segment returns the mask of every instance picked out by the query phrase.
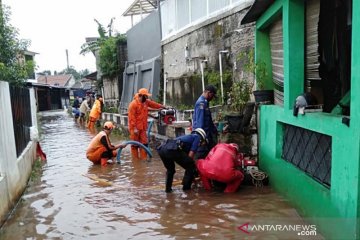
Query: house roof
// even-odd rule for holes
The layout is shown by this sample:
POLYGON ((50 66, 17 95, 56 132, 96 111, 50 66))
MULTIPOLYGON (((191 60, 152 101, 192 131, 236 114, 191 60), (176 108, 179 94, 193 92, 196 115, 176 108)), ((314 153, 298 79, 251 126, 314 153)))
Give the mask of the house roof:
POLYGON ((97 71, 93 72, 83 77, 86 79, 95 80, 97 80, 97 71))
POLYGON ((255 0, 254 2, 248 11, 245 15, 243 19, 241 20, 241 24, 245 24, 253 22, 257 20, 265 11, 273 2, 274 4, 274 0, 255 0))
POLYGON ((39 53, 33 52, 32 51, 24 50, 23 53, 24 55, 28 55, 35 56, 36 54, 40 54, 39 53))
POLYGON ((157 0, 135 0, 130 6, 122 15, 123 16, 130 16, 135 15, 146 14, 150 13, 155 9, 157 9, 157 0))
POLYGON ((92 86, 93 87, 91 82, 83 82, 83 89, 86 90, 92 90, 92 86))
POLYGON ((86 43, 92 42, 95 41, 96 41, 100 38, 98 37, 86 37, 85 39, 86 43))
POLYGON ((38 83, 47 84, 53 86, 65 87, 69 81, 73 76, 70 74, 66 74, 68 75, 55 75, 43 76, 39 76, 37 80, 38 83))
POLYGON ((83 85, 81 81, 76 81, 71 87, 71 88, 76 89, 82 89, 83 87, 83 85))

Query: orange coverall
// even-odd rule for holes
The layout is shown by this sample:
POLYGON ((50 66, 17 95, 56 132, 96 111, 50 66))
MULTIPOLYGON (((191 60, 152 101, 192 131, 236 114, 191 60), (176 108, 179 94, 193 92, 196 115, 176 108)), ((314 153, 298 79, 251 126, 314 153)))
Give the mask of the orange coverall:
MULTIPOLYGON (((130 133, 130 140, 137 141, 147 146, 148 142, 147 136, 147 132, 148 122, 147 123, 148 115, 148 106, 155 109, 159 109, 163 107, 162 105, 153 101, 148 99, 143 103, 139 100, 138 94, 135 94, 134 99, 129 105, 128 114, 128 129, 130 133), (138 129, 136 134, 135 129, 138 129)), ((132 155, 135 159, 139 159, 139 147, 132 145, 131 150, 132 155)), ((147 156, 147 154, 145 150, 141 148, 140 151, 140 159, 145 160, 147 156)))
POLYGON ((86 153, 87 158, 95 164, 100 164, 100 162, 102 166, 106 166, 106 164, 107 160, 113 157, 117 157, 117 150, 112 150, 105 158, 104 154, 105 153, 109 151, 101 142, 101 138, 105 136, 107 141, 108 146, 112 146, 111 142, 110 142, 109 138, 104 131, 101 131, 93 138, 88 147, 86 153), (112 156, 110 158, 109 154, 110 155, 112 156))
POLYGON ((96 101, 95 99, 94 105, 93 105, 89 115, 89 119, 88 126, 89 129, 93 129, 96 121, 100 118, 101 112, 101 103, 99 99, 97 99, 96 101))

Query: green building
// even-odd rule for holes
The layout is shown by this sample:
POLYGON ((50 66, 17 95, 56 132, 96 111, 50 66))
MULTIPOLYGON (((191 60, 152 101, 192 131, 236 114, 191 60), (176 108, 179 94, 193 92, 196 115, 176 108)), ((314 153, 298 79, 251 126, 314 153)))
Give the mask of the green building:
POLYGON ((266 88, 274 90, 274 105, 260 105, 259 152, 259 166, 269 174, 271 186, 293 203, 303 217, 312 222, 326 239, 359 239, 359 211, 360 207, 359 190, 360 130, 360 96, 357 92, 360 88, 360 0, 256 0, 243 19, 241 24, 250 24, 256 21, 256 35, 255 39, 256 63, 264 62, 267 74, 263 80, 266 88), (305 93, 313 98, 306 98, 308 106, 304 113, 298 112, 295 103, 297 97, 305 93))

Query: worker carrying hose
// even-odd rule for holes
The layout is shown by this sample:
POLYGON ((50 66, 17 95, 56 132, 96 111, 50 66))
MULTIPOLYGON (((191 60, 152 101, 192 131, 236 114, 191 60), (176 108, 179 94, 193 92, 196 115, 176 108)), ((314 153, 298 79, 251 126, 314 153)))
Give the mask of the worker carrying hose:
POLYGON ((196 168, 194 160, 194 156, 200 146, 207 144, 206 135, 205 131, 200 128, 196 128, 191 134, 178 137, 174 139, 170 139, 165 142, 157 148, 160 157, 167 171, 166 174, 166 186, 165 190, 167 193, 172 192, 173 177, 175 173, 175 163, 179 164, 185 171, 184 176, 182 182, 183 186, 183 190, 191 190, 191 185, 194 179, 196 171, 196 168))
MULTIPOLYGON (((147 131, 148 123, 148 108, 159 109, 166 107, 147 98, 151 95, 146 88, 141 88, 135 95, 133 101, 129 104, 128 113, 128 127, 130 135, 130 140, 137 141, 148 147, 147 131)), ((147 154, 145 150, 141 148, 139 157, 139 147, 135 145, 131 145, 131 152, 133 159, 139 159, 146 160, 147 154)))
POLYGON ((109 136, 114 128, 114 124, 110 121, 108 121, 104 123, 103 130, 98 133, 92 140, 89 145, 86 152, 86 157, 95 164, 101 164, 101 166, 107 166, 107 161, 116 157, 117 153, 116 149, 123 148, 127 145, 123 144, 119 144, 115 146, 111 144, 109 137, 109 136))
POLYGON ((224 143, 219 143, 211 150, 205 159, 199 159, 196 164, 203 186, 207 190, 211 190, 212 186, 211 179, 226 184, 225 192, 227 193, 236 192, 244 177, 243 173, 239 170, 235 168, 240 165, 240 161, 238 161, 240 155, 238 152, 238 146, 233 143, 228 144, 224 143))

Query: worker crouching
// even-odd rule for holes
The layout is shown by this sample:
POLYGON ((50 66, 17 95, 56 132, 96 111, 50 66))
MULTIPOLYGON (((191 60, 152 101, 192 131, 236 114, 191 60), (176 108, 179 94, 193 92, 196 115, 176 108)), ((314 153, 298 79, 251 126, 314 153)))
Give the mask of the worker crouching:
POLYGON ((178 138, 168 140, 158 147, 157 150, 166 170, 166 185, 165 192, 172 192, 173 177, 175 173, 175 163, 179 164, 185 171, 184 176, 182 182, 183 186, 183 190, 190 190, 193 181, 195 176, 196 168, 194 160, 194 156, 198 149, 200 145, 206 144, 206 134, 204 130, 200 128, 196 128, 191 134, 178 137, 178 138))
POLYGON ((95 164, 101 164, 101 166, 106 166, 109 159, 113 159, 117 156, 117 152, 116 150, 120 148, 123 148, 127 145, 121 144, 119 144, 115 146, 111 144, 109 137, 109 136, 114 128, 114 126, 112 122, 109 121, 105 123, 102 131, 100 132, 93 138, 88 147, 86 153, 87 158, 95 164))
POLYGON ((197 167, 203 186, 207 191, 212 189, 211 179, 219 182, 226 183, 226 187, 224 191, 227 193, 236 192, 244 177, 243 173, 235 167, 240 166, 238 148, 236 144, 219 143, 211 150, 205 159, 201 159, 197 161, 197 167))

